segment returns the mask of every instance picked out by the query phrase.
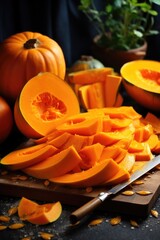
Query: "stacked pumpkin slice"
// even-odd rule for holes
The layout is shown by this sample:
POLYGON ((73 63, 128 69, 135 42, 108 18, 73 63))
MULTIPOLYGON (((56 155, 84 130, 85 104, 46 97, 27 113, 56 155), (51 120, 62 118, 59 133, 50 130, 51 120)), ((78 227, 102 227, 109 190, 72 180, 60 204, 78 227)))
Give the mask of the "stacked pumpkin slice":
POLYGON ((102 67, 104 68, 93 69, 89 69, 81 71, 69 73, 67 77, 68 82, 72 85, 75 92, 77 96, 81 106, 85 109, 101 108, 108 107, 117 107, 121 106, 123 102, 123 98, 120 92, 120 88, 122 79, 122 77, 117 75, 112 68, 106 67, 102 67))
POLYGON ((34 145, 29 147, 13 151, 0 160, 2 164, 12 170, 21 170, 27 174, 36 178, 42 179, 46 179, 57 184, 68 185, 74 187, 102 186, 107 185, 114 185, 130 178, 130 174, 134 171, 138 164, 142 165, 144 162, 152 159, 154 154, 160 153, 160 141, 158 137, 160 130, 159 126, 160 120, 150 113, 144 118, 131 107, 123 106, 116 108, 109 108, 91 109, 87 112, 77 114, 67 117, 65 121, 57 127, 49 134, 38 139, 33 139, 34 145))

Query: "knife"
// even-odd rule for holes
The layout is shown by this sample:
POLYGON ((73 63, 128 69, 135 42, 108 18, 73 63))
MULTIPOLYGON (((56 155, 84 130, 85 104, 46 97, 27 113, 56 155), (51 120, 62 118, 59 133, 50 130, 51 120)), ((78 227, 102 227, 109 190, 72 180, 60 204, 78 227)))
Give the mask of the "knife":
POLYGON ((137 170, 132 174, 131 175, 130 179, 126 181, 119 184, 107 191, 101 192, 98 196, 94 198, 90 201, 85 204, 70 214, 70 222, 73 224, 77 223, 80 220, 88 214, 92 212, 93 210, 99 206, 107 199, 111 196, 116 194, 119 192, 134 181, 136 180, 155 167, 159 164, 160 164, 160 155, 158 155, 151 160, 144 164, 143 167, 137 170))

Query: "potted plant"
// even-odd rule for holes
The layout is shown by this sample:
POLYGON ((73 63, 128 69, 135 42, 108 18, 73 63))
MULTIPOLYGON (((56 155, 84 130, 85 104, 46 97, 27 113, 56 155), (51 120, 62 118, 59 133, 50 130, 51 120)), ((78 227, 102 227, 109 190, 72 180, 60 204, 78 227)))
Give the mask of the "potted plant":
POLYGON ((141 59, 145 57, 147 46, 146 38, 150 35, 156 34, 159 32, 153 29, 154 25, 154 18, 158 13, 153 7, 153 3, 160 5, 160 0, 148 0, 144 1, 132 0, 107 0, 104 9, 98 10, 94 4, 94 0, 80 0, 79 8, 87 17, 91 22, 96 29, 98 34, 93 40, 93 55, 100 60, 106 65, 109 65, 119 71, 120 67, 126 62, 138 59, 141 59))

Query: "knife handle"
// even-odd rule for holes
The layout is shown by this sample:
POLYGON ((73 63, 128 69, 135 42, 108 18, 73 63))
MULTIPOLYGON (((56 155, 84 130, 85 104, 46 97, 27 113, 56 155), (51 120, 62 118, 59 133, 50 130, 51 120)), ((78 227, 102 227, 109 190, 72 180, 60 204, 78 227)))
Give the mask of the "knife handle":
POLYGON ((102 203, 101 199, 98 197, 93 198, 91 201, 90 201, 85 204, 73 212, 70 216, 70 221, 73 225, 74 224, 80 220, 88 214, 90 213, 102 203))

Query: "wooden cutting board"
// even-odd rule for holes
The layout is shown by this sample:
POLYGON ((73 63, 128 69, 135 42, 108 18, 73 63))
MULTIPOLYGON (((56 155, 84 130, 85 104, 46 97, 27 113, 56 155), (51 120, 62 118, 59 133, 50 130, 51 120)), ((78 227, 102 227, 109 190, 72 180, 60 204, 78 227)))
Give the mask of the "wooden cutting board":
MULTIPOLYGON (((25 174, 18 172, 9 172, 3 176, 4 170, 0 169, 0 195, 15 197, 26 197, 30 199, 36 200, 40 200, 50 202, 59 200, 63 204, 74 206, 80 206, 97 196, 101 191, 108 190, 105 188, 95 188, 90 192, 87 191, 87 189, 74 189, 72 188, 59 186, 52 183, 45 187, 44 180, 39 180, 29 177, 24 180, 19 177, 25 174)), ((123 214, 136 215, 134 216, 144 217, 148 215, 150 211, 158 197, 160 193, 160 171, 155 169, 141 178, 144 183, 140 185, 133 185, 127 188, 134 190, 132 191, 146 190, 151 192, 151 195, 141 196, 136 193, 131 196, 125 196, 120 192, 115 196, 105 201, 101 207, 101 209, 110 212, 115 212, 123 214)))

